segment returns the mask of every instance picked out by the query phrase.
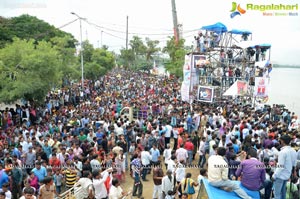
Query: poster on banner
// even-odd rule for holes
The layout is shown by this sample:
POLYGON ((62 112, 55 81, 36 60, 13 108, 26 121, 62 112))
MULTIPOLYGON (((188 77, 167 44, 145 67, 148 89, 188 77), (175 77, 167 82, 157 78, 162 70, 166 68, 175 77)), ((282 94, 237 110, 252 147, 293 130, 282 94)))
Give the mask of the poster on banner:
POLYGON ((184 70, 183 72, 184 76, 184 80, 183 83, 187 85, 190 85, 191 77, 191 71, 189 70, 184 70))
POLYGON ((191 65, 190 67, 191 63, 191 56, 190 55, 186 55, 185 58, 184 66, 183 67, 183 71, 187 71, 185 70, 190 71, 191 69, 191 65))
POLYGON ((255 79, 255 83, 254 96, 259 97, 267 97, 268 95, 268 79, 263 77, 256 77, 255 79))
POLYGON ((214 89, 209 87, 199 86, 198 91, 198 101, 207 102, 213 102, 214 93, 214 89))
POLYGON ((192 68, 195 69, 201 67, 203 67, 205 65, 206 61, 206 57, 203 55, 193 55, 192 62, 192 68))
POLYGON ((237 94, 238 96, 242 96, 246 94, 248 89, 247 82, 241 81, 237 81, 237 94))

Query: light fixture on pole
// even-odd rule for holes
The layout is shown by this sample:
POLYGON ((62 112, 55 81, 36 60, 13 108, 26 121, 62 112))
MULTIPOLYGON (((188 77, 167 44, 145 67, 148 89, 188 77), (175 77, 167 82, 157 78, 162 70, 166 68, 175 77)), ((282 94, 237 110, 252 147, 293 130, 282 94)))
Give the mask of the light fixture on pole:
POLYGON ((83 53, 82 38, 82 29, 81 20, 85 18, 80 17, 80 16, 73 12, 71 12, 71 14, 76 16, 77 17, 78 17, 80 24, 80 46, 81 62, 81 72, 82 80, 81 78, 82 91, 83 93, 84 87, 84 70, 83 57, 83 53))

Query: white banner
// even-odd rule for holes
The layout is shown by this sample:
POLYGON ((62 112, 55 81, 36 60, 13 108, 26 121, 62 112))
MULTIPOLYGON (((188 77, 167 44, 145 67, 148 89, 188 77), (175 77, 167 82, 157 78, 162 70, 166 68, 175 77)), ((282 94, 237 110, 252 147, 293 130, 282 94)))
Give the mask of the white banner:
POLYGON ((255 79, 254 96, 259 97, 267 97, 268 95, 268 86, 269 88, 268 82, 269 82, 267 78, 261 77, 256 77, 255 79))
POLYGON ((182 82, 181 89, 181 95, 182 101, 190 102, 189 89, 189 84, 184 84, 186 83, 182 82))

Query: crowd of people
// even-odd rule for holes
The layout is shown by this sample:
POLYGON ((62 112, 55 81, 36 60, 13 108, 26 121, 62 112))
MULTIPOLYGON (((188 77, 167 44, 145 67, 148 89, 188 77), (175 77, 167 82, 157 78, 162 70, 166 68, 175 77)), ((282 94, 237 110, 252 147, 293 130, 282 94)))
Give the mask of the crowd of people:
POLYGON ((296 194, 300 163, 300 150, 295 151, 300 144, 299 123, 297 116, 286 109, 276 105, 272 107, 264 106, 255 107, 247 106, 241 99, 208 104, 196 102, 191 104, 181 101, 179 81, 174 77, 154 77, 145 72, 133 72, 118 67, 96 81, 86 81, 83 88, 75 83, 58 90, 49 92, 42 107, 31 102, 1 111, 0 136, 0 198, 50 199, 62 196, 64 192, 76 186, 81 186, 81 198, 112 199, 125 198, 129 196, 149 199, 192 198, 202 180, 207 179, 211 185, 229 191, 233 191, 242 198, 251 198, 233 181, 240 180, 242 185, 250 190, 259 191, 264 188, 264 198, 270 199, 272 194, 277 199, 296 194), (143 185, 151 176, 153 183, 153 196, 146 196, 143 191, 143 185), (123 189, 121 185, 128 181, 128 172, 133 179, 132 191, 123 189), (132 115, 123 112, 123 107, 131 107, 133 111, 132 115), (195 171, 199 177, 193 176, 195 171))

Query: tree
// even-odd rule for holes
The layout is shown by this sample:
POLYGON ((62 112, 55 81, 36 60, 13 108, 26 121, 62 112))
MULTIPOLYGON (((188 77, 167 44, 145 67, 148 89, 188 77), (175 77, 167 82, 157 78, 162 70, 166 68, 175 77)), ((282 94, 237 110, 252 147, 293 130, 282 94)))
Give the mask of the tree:
POLYGON ((152 62, 154 54, 160 51, 160 48, 158 47, 159 41, 153 40, 148 39, 150 38, 145 38, 146 44, 144 44, 142 39, 135 35, 129 43, 130 48, 126 50, 125 48, 121 49, 121 54, 119 57, 118 62, 120 65, 124 65, 128 68, 134 69, 135 70, 146 69, 150 69, 152 66, 152 62))
POLYGON ((28 40, 33 39, 37 41, 43 41, 41 40, 50 41, 54 37, 60 37, 69 36, 73 41, 68 43, 69 47, 75 48, 76 41, 72 35, 61 30, 51 25, 44 21, 32 16, 24 14, 20 16, 11 18, 0 18, 0 48, 3 47, 7 43, 12 43, 14 36, 19 38, 28 40))
POLYGON ((0 101, 7 102, 13 102, 18 99, 23 98, 29 101, 35 101, 38 103, 43 103, 43 100, 48 91, 57 86, 61 83, 61 78, 62 74, 59 70, 58 52, 53 48, 51 43, 45 41, 41 41, 36 45, 33 40, 26 41, 15 38, 11 44, 0 50, 0 69, 1 73, 0 76, 1 80, 0 85, 1 92, 0 93, 0 101))
POLYGON ((114 67, 115 61, 114 55, 110 52, 104 49, 96 49, 93 51, 92 58, 92 62, 86 63, 85 66, 85 72, 86 78, 91 79, 96 79, 103 75, 114 67))
MULTIPOLYGON (((92 62, 92 57, 94 49, 93 45, 88 42, 90 41, 85 40, 87 41, 83 41, 82 45, 83 49, 83 59, 85 63, 88 62, 92 62)), ((79 60, 81 59, 79 55, 79 60)))
POLYGON ((146 38, 146 60, 149 61, 151 60, 153 55, 159 51, 161 50, 159 49, 161 48, 157 47, 159 43, 159 41, 155 40, 151 40, 148 38, 146 38))
MULTIPOLYGON (((105 47, 101 48, 94 49, 93 45, 91 45, 88 41, 84 41, 83 44, 83 50, 84 68, 84 72, 85 78, 90 79, 96 79, 100 76, 104 75, 107 71, 112 69, 114 66, 115 62, 115 58, 113 54, 114 53, 109 52, 105 47)), ((80 59, 80 54, 79 56, 79 61, 80 59)))
POLYGON ((129 66, 133 65, 135 60, 135 56, 133 50, 131 49, 126 50, 125 48, 124 48, 120 50, 120 54, 118 64, 121 65, 125 66, 125 68, 129 68, 129 66))
POLYGON ((115 59, 114 54, 104 49, 95 49, 93 52, 92 57, 92 61, 97 64, 105 68, 107 69, 105 70, 110 70, 114 67, 115 63, 115 59))
POLYGON ((138 56, 143 56, 145 54, 146 48, 146 47, 143 42, 141 38, 137 36, 133 36, 132 40, 130 40, 129 44, 135 56, 135 58, 138 56))
POLYGON ((63 85, 67 85, 72 79, 80 79, 81 74, 80 72, 80 68, 78 64, 76 66, 77 61, 76 57, 73 55, 77 52, 75 48, 71 48, 69 43, 73 41, 71 37, 67 35, 63 37, 55 37, 50 40, 52 44, 54 49, 57 50, 58 54, 59 66, 59 71, 61 71, 63 76, 63 85))
POLYGON ((168 71, 173 74, 174 74, 179 77, 182 77, 182 72, 183 74, 182 68, 184 64, 184 59, 185 55, 187 52, 184 47, 184 40, 182 39, 179 40, 178 44, 175 43, 175 41, 174 37, 171 37, 169 41, 167 41, 167 45, 164 47, 163 52, 168 54, 170 58, 170 61, 167 62, 165 66, 168 71))

